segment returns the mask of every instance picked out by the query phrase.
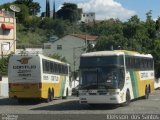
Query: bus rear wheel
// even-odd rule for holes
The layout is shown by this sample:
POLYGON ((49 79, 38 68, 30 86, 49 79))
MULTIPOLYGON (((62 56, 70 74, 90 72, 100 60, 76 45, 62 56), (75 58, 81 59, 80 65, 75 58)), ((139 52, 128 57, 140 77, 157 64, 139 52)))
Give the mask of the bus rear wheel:
POLYGON ((53 100, 52 98, 52 94, 50 90, 48 90, 48 96, 46 100, 45 100, 47 103, 53 100))
POLYGON ((145 90, 145 94, 144 99, 148 99, 149 97, 149 87, 146 87, 145 90))

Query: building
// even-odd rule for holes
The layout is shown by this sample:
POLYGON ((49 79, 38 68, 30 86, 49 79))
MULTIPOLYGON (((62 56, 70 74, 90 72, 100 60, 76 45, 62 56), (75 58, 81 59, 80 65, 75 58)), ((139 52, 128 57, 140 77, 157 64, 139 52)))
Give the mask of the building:
POLYGON ((81 16, 81 20, 79 20, 83 23, 90 23, 95 21, 95 13, 93 12, 90 12, 86 13, 82 13, 81 16))
POLYGON ((14 13, 6 11, 0 11, 0 55, 1 57, 6 56, 11 53, 15 53, 16 49, 16 21, 14 13))
POLYGON ((72 35, 67 35, 61 38, 54 42, 52 42, 44 43, 44 47, 43 54, 47 55, 51 55, 56 54, 61 55, 61 56, 66 58, 66 60, 70 63, 71 67, 71 70, 74 71, 78 70, 79 68, 79 63, 80 55, 86 51, 88 44, 96 45, 94 44, 96 44, 96 40, 97 36, 89 35, 83 35, 76 34, 72 35))

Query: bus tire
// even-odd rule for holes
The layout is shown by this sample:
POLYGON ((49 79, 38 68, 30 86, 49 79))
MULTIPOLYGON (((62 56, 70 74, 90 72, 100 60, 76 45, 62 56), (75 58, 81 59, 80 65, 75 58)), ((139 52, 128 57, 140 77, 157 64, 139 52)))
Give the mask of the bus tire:
POLYGON ((145 94, 144 99, 148 99, 149 97, 149 87, 146 87, 145 90, 145 94))
POLYGON ((52 97, 52 95, 50 89, 48 91, 48 96, 46 100, 45 100, 47 103, 51 101, 52 97))
POLYGON ((52 87, 51 96, 51 101, 53 101, 54 97, 54 91, 52 87))
POLYGON ((127 91, 126 96, 126 100, 124 104, 124 106, 128 106, 130 104, 131 100, 129 91, 127 91))

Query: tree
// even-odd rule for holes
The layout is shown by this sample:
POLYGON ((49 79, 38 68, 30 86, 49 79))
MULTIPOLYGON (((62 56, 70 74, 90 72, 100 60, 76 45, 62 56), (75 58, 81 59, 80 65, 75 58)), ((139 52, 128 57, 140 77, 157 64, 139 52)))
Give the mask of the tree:
POLYGON ((156 78, 159 78, 160 76, 160 71, 159 73, 160 69, 160 39, 156 39, 154 42, 154 49, 152 50, 152 54, 154 57, 154 62, 155 70, 155 74, 156 78))
POLYGON ((127 41, 124 37, 119 34, 115 34, 113 35, 105 36, 101 36, 99 37, 94 49, 96 51, 110 50, 115 49, 126 49, 127 47, 127 42, 125 41, 127 41))
POLYGON ((50 17, 50 5, 49 0, 46 0, 46 17, 50 17))
POLYGON ((21 12, 15 13, 15 14, 17 18, 17 23, 24 23, 29 19, 29 15, 28 8, 26 5, 22 4, 17 4, 17 5, 21 10, 21 12))
POLYGON ((79 9, 78 9, 76 4, 70 3, 64 3, 62 8, 61 9, 57 11, 57 17, 64 20, 68 20, 73 23, 74 22, 78 22, 76 21, 80 20, 80 14, 79 9))
POLYGON ((34 30, 40 26, 40 24, 41 18, 36 16, 32 16, 34 17, 31 17, 25 21, 24 26, 29 29, 34 30))
MULTIPOLYGON (((17 6, 22 10, 20 12, 16 12, 15 14, 17 21, 17 23, 25 23, 25 21, 29 18, 29 14, 28 7, 26 5, 22 4, 15 4, 15 6, 17 6)), ((2 5, 1 4, 0 9, 5 8, 5 10, 11 11, 13 11, 9 9, 10 5, 13 5, 13 3, 7 3, 2 5)))
POLYGON ((154 21, 152 19, 152 10, 150 10, 150 11, 146 13, 146 28, 147 26, 149 38, 154 39, 156 38, 156 25, 154 21))
POLYGON ((158 17, 158 19, 156 21, 156 31, 160 32, 160 17, 158 17))
POLYGON ((17 0, 13 3, 18 4, 22 4, 27 6, 28 7, 28 11, 29 15, 36 15, 40 12, 40 8, 41 8, 38 2, 33 2, 33 0, 17 0))

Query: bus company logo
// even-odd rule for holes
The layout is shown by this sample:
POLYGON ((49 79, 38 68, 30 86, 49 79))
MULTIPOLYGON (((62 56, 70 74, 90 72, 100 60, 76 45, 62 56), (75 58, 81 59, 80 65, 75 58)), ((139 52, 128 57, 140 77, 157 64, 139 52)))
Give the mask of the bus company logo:
POLYGON ((18 61, 22 64, 28 64, 28 61, 32 58, 30 57, 25 57, 23 58, 19 59, 21 60, 16 60, 18 61))

